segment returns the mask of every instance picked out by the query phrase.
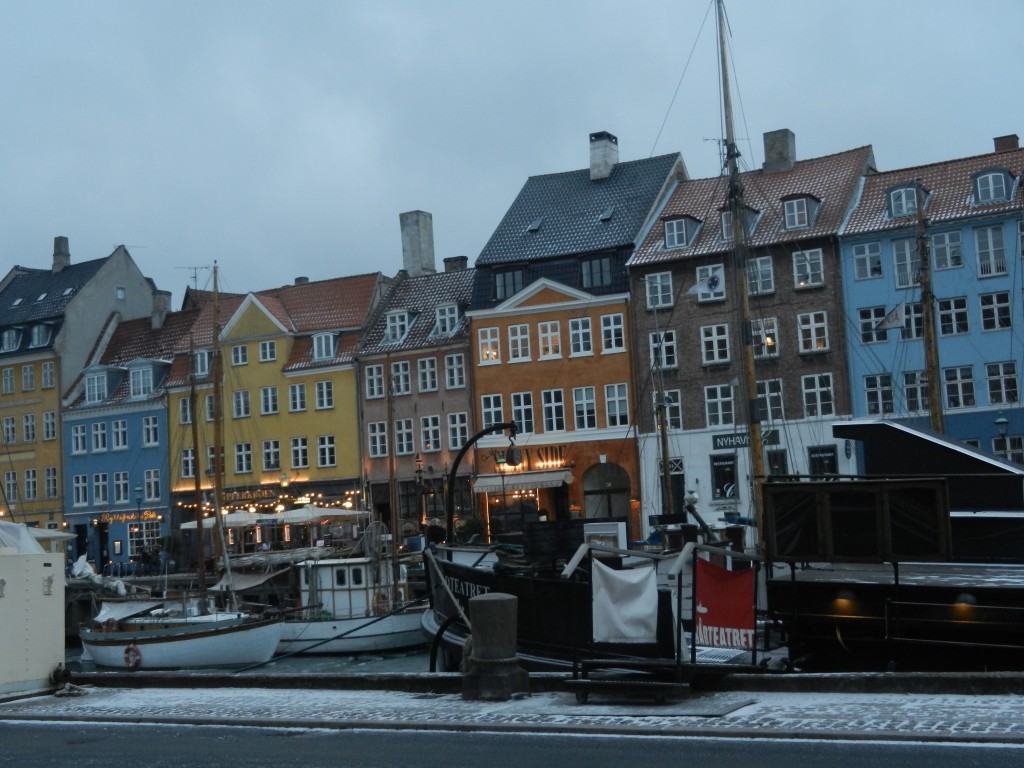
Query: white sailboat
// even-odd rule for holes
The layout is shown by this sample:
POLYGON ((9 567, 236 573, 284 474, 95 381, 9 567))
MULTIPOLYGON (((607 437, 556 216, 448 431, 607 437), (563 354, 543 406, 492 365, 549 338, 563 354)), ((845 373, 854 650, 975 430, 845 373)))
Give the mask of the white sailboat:
MULTIPOLYGON (((199 593, 161 601, 130 599, 123 602, 105 603, 90 625, 79 632, 84 658, 90 659, 99 666, 126 669, 160 669, 234 666, 264 663, 274 655, 282 634, 283 616, 279 613, 252 613, 238 609, 231 583, 221 592, 230 609, 219 608, 206 589, 205 567, 200 526, 199 593)), ((214 323, 213 385, 214 389, 214 444, 220 445, 221 394, 220 383, 219 317, 215 305, 214 323)), ((219 513, 220 505, 222 465, 215 468, 214 494, 216 511, 214 527, 220 540, 227 574, 230 574, 219 513)), ((218 302, 217 271, 214 266, 214 302, 218 302)), ((215 451, 215 461, 223 461, 220 451, 215 451)))

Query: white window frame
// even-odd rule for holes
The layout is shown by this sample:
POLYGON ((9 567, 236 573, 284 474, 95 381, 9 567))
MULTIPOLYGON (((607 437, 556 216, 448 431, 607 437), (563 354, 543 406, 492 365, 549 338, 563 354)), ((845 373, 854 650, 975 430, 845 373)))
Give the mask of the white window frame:
POLYGON ((231 362, 232 366, 243 366, 248 364, 248 346, 245 344, 231 346, 231 362))
POLYGON ((621 312, 601 315, 602 349, 602 354, 625 352, 626 347, 624 328, 624 316, 621 312))
POLYGON ((834 415, 834 404, 832 376, 829 372, 802 376, 801 381, 801 388, 805 418, 820 418, 834 415))
POLYGON ((384 366, 381 364, 367 365, 364 369, 364 394, 367 399, 377 399, 385 397, 384 372, 384 366))
POLYGON ((442 448, 441 439, 441 423, 440 416, 435 414, 425 415, 420 417, 420 439, 421 449, 423 453, 439 452, 442 448))
POLYGON ((605 397, 606 424, 607 428, 616 428, 630 425, 628 392, 628 385, 624 383, 613 383, 604 385, 605 397))
POLYGON ((279 413, 279 398, 278 387, 275 385, 261 387, 261 415, 270 415, 279 413))
POLYGON ((332 333, 318 333, 313 336, 313 360, 318 361, 333 359, 336 354, 336 335, 332 333))
POLYGON ((516 423, 519 433, 528 434, 535 432, 535 418, 532 392, 528 391, 510 393, 510 399, 511 415, 512 421, 516 423))
POLYGON ((368 456, 371 458, 380 458, 388 456, 388 435, 387 422, 381 421, 379 422, 371 422, 367 424, 368 456))
POLYGON ((822 248, 795 251, 792 255, 794 285, 796 289, 812 288, 824 285, 824 260, 822 248))
POLYGON ((797 314, 798 338, 798 347, 799 353, 804 354, 820 353, 828 351, 830 347, 827 311, 821 310, 812 312, 797 314))
POLYGON ((791 230, 807 228, 810 223, 810 217, 807 197, 790 198, 784 201, 784 229, 791 230))
POLYGON ((334 408, 334 392, 332 380, 321 380, 315 382, 315 410, 326 410, 334 408))
POLYGON ((541 395, 544 433, 563 432, 565 427, 564 391, 560 388, 541 390, 541 395))
POLYGON ((553 321, 542 321, 538 323, 538 331, 539 359, 557 359, 561 358, 561 346, 560 321, 555 320, 553 321))
POLYGON ((764 318, 756 318, 750 321, 753 349, 755 359, 775 358, 779 356, 780 343, 778 329, 778 321, 776 317, 766 317, 764 318))
POLYGON ((574 429, 578 431, 597 428, 597 411, 596 390, 594 386, 587 385, 573 388, 574 429))
POLYGON ((500 343, 500 335, 499 328, 495 327, 487 327, 478 329, 478 343, 479 365, 486 365, 500 364, 501 360, 500 343))
POLYGON ((448 450, 459 450, 465 445, 469 438, 468 412, 464 412, 447 413, 448 450))
POLYGON ((135 368, 130 371, 130 398, 140 398, 149 396, 153 390, 153 370, 149 367, 144 368, 135 368))
POLYGON ((438 390, 437 361, 435 357, 427 357, 417 359, 418 387, 419 392, 433 392, 438 390))
POLYGON ((703 326, 700 329, 702 360, 702 365, 718 365, 730 362, 729 328, 727 323, 703 326))
POLYGON ((464 353, 450 353, 445 356, 445 375, 446 389, 462 389, 466 387, 465 364, 465 357, 464 353))
POLYGON ((322 468, 333 467, 337 465, 337 453, 335 436, 332 433, 327 435, 319 435, 317 438, 317 467, 322 468))
POLYGON ((396 420, 395 425, 395 451, 396 455, 412 455, 415 451, 413 420, 410 418, 396 420))
POLYGON ((704 386, 704 392, 706 423, 708 427, 727 426, 734 424, 735 416, 734 392, 731 384, 704 386))
POLYGON ((974 230, 977 272, 978 278, 1006 275, 1007 271, 1006 251, 1002 224, 980 227, 974 230))
POLYGON ((933 258, 933 262, 935 270, 945 270, 963 267, 963 253, 961 232, 957 230, 931 234, 931 251, 933 258))
POLYGON ((947 367, 942 370, 943 384, 943 389, 946 407, 952 410, 957 410, 975 407, 976 401, 974 385, 973 366, 969 365, 947 367))
POLYGON ((883 276, 881 244, 877 241, 866 243, 860 243, 852 246, 852 254, 854 262, 854 276, 856 280, 878 279, 883 276))
POLYGON ((774 281, 774 271, 773 260, 771 256, 750 257, 747 262, 748 294, 752 296, 771 294, 775 292, 774 281))
POLYGON ((530 335, 528 324, 513 324, 508 326, 507 330, 509 349, 509 362, 523 362, 531 360, 530 335))
POLYGON ((484 429, 504 422, 503 397, 499 392, 481 395, 481 424, 484 429))
POLYGON ((234 419, 246 418, 251 416, 251 410, 250 399, 248 390, 235 390, 232 394, 232 413, 234 419))
POLYGON ((1006 291, 979 294, 979 304, 983 331, 997 331, 1009 329, 1012 325, 1012 316, 1010 302, 1010 293, 1006 291))
POLYGON ((672 307, 674 303, 673 277, 670 271, 649 274, 645 277, 646 295, 646 305, 648 309, 660 309, 672 307))
POLYGON ((660 332, 649 332, 649 341, 650 365, 652 369, 673 369, 677 367, 678 363, 675 330, 670 329, 660 332))
POLYGON ((142 418, 143 447, 155 447, 160 445, 159 424, 159 417, 155 415, 149 415, 142 418))
POLYGON ((306 386, 305 382, 297 382, 289 385, 289 413, 302 412, 307 409, 306 386))
POLYGON ((585 356, 593 355, 593 346, 592 323, 591 318, 587 317, 569 318, 570 350, 570 357, 585 356))
POLYGON ((401 361, 393 361, 391 365, 391 387, 393 396, 401 396, 412 394, 411 376, 411 366, 408 360, 401 361))
POLYGON ((962 335, 970 334, 970 324, 967 298, 964 296, 947 298, 938 300, 936 309, 938 330, 939 337, 962 335))
POLYGON ((276 340, 264 340, 259 343, 259 362, 271 362, 277 360, 277 344, 276 340))

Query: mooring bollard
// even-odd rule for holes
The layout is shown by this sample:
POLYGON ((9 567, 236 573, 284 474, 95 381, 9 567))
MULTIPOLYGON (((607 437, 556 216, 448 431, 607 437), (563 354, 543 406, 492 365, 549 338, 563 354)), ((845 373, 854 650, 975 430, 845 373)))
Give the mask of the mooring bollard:
POLYGON ((527 672, 519 667, 516 654, 517 618, 517 597, 501 593, 489 593, 469 599, 470 621, 473 633, 464 655, 463 700, 508 701, 514 694, 529 693, 529 677, 527 672))

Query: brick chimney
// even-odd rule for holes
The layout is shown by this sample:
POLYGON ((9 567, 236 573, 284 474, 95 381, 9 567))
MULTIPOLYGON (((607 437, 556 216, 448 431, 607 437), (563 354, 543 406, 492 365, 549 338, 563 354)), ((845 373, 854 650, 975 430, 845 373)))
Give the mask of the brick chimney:
POLYGON ((1019 138, 1017 134, 1008 135, 994 138, 994 151, 997 153, 1011 151, 1019 149, 1019 138))
POLYGON ((53 274, 59 273, 65 268, 69 266, 71 261, 68 239, 66 236, 58 236, 54 238, 54 245, 52 269, 53 274))
POLYGON ((466 270, 468 265, 468 256, 454 256, 452 257, 447 257, 443 259, 444 267, 444 272, 453 272, 466 270))
POLYGON ((767 172, 787 170, 791 170, 796 162, 795 133, 788 129, 781 129, 764 133, 763 137, 764 147, 764 157, 763 170, 767 172))
POLYGON ((153 292, 153 309, 151 315, 151 328, 155 330, 162 328, 167 316, 170 311, 172 295, 170 291, 158 290, 153 292))
POLYGON ((590 134, 590 180, 600 180, 610 176, 619 159, 618 139, 613 135, 604 131, 590 134))
POLYGON ((434 250, 432 215, 427 212, 415 210, 400 214, 400 221, 403 255, 403 267, 411 277, 416 277, 426 274, 432 274, 436 272, 434 250))

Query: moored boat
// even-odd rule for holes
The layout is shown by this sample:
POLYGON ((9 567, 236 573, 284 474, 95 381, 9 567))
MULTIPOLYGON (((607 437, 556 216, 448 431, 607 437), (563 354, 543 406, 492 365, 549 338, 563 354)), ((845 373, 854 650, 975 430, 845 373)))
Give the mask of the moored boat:
POLYGON ((274 655, 282 634, 282 617, 278 614, 259 615, 235 611, 214 611, 204 614, 186 612, 167 607, 163 602, 142 600, 104 605, 91 625, 79 631, 84 655, 100 667, 144 670, 239 666, 266 662, 274 655))

